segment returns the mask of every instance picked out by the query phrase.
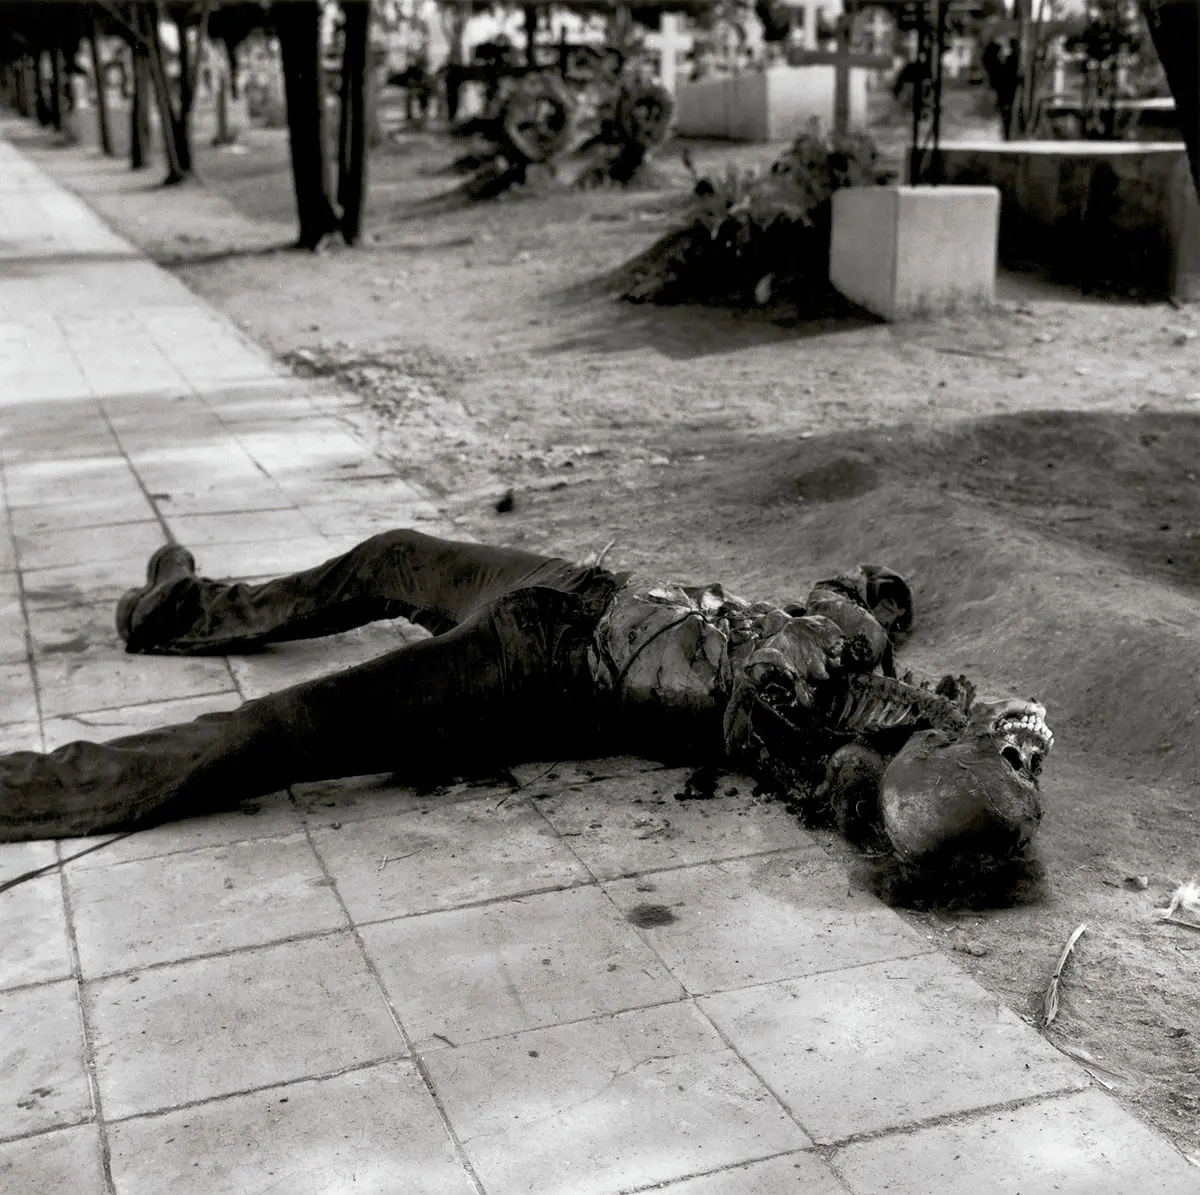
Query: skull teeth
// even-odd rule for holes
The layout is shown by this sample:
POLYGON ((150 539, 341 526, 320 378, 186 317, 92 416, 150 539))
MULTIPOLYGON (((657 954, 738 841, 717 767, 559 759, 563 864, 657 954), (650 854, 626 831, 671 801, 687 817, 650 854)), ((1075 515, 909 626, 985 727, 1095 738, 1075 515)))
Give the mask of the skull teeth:
POLYGON ((1003 732, 1010 734, 1020 732, 1033 737, 1040 741, 1047 751, 1053 743, 1054 737, 1041 714, 1026 714, 1018 717, 1012 716, 1004 719, 1001 728, 1003 732))

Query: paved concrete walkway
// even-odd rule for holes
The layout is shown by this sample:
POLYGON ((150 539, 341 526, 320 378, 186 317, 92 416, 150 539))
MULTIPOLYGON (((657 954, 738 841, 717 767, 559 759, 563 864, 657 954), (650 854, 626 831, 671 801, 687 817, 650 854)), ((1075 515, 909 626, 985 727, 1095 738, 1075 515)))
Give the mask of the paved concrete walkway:
MULTIPOLYGON (((618 760, 524 769, 521 791, 473 788, 425 798, 374 780, 295 788, 231 814, 140 833, 0 895, 0 1190, 16 1193, 363 1192, 440 1195, 663 1190, 674 1195, 864 1192, 1198 1192, 1200 1173, 890 911, 858 893, 788 816, 741 793, 706 802, 675 802, 684 774, 618 760)), ((319 561, 380 525, 437 524, 436 510, 362 445, 339 416, 347 401, 287 376, 265 353, 0 140, 0 451, 6 531, 0 543, 0 746, 41 748, 194 716, 398 644, 405 630, 389 626, 237 660, 126 657, 112 629, 113 600, 169 531, 192 548, 212 575, 263 575, 319 561)), ((82 843, 0 846, 0 880, 74 853, 82 843)))

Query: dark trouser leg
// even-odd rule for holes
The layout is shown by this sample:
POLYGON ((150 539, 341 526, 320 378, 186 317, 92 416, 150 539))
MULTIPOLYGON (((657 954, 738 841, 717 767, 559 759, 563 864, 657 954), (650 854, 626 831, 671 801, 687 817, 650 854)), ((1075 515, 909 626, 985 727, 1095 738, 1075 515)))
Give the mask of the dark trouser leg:
POLYGON ((230 807, 244 798, 276 791, 292 783, 388 771, 460 774, 475 767, 560 751, 574 734, 594 728, 597 714, 586 664, 586 647, 602 603, 597 594, 571 595, 544 589, 532 589, 505 596, 447 634, 415 643, 369 663, 281 691, 231 711, 102 744, 75 742, 48 754, 21 752, 0 758, 0 841, 76 836, 135 828, 230 807))
POLYGON ((457 625, 505 592, 536 585, 575 593, 602 571, 578 567, 566 561, 513 549, 443 540, 410 530, 397 530, 373 536, 350 551, 312 569, 258 585, 230 584, 199 578, 180 579, 146 599, 135 610, 127 651, 166 654, 222 653, 273 642, 319 637, 358 627, 375 620, 405 616, 437 634, 457 625))

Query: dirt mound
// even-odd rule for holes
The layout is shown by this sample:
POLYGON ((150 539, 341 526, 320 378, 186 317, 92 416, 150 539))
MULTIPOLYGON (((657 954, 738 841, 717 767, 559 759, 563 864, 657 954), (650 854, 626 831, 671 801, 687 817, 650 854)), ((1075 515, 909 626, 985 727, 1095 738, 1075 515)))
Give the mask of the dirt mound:
POLYGON ((980 676, 987 685, 1034 693, 1051 706, 1060 741, 1094 759, 1104 755, 1141 778, 1192 783, 1200 779, 1200 637, 1200 488, 1184 483, 1200 450, 1200 416, 1038 414, 967 423, 937 435, 914 426, 802 441, 771 452, 747 451, 744 462, 714 461, 708 482, 728 504, 757 511, 756 538, 770 536, 785 559, 809 559, 817 571, 845 566, 848 544, 859 560, 873 559, 909 575, 917 594, 919 619, 908 653, 928 657, 929 666, 980 676))

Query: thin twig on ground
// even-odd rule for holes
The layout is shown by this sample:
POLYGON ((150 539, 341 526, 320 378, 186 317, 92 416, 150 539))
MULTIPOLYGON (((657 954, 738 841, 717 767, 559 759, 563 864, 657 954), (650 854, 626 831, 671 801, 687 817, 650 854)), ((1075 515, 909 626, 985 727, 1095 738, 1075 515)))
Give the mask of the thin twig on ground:
POLYGON ((1080 923, 1075 929, 1068 940, 1062 952, 1043 996, 1042 1023, 1043 1027, 1048 1026, 1056 1019, 1059 1006, 1059 989, 1064 968, 1078 940, 1087 928, 1086 923, 1080 923))

